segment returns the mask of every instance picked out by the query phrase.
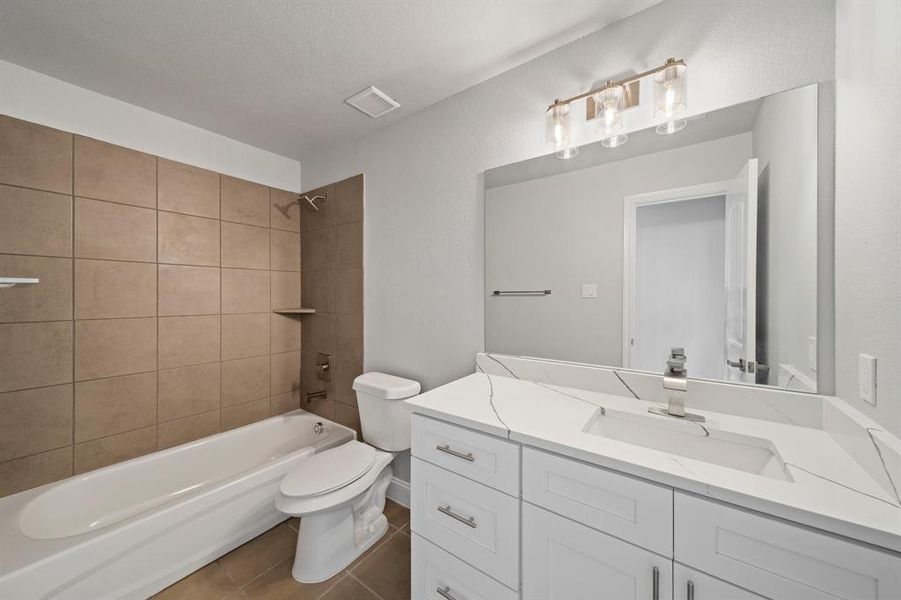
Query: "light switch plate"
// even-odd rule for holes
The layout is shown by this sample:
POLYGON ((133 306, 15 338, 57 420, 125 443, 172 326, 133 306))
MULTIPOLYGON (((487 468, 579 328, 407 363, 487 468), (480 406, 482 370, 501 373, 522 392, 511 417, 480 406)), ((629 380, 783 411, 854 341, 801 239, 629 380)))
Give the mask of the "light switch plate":
POLYGON ((597 298, 597 284, 582 284, 581 289, 581 298, 597 298))
POLYGON ((864 354, 859 354, 859 372, 858 376, 859 384, 859 397, 862 399, 875 406, 876 404, 877 391, 876 389, 877 381, 876 377, 877 361, 875 357, 864 354))

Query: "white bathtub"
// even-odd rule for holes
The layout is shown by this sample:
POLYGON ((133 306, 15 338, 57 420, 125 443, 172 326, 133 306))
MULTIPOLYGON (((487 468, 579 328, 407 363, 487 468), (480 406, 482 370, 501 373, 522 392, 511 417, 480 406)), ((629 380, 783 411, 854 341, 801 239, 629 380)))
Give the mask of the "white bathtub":
POLYGON ((354 431, 300 410, 0 499, 0 598, 14 600, 145 598, 286 519, 273 505, 280 481, 287 471, 313 454, 354 439, 354 431), (317 422, 323 425, 321 433, 315 432, 317 422))

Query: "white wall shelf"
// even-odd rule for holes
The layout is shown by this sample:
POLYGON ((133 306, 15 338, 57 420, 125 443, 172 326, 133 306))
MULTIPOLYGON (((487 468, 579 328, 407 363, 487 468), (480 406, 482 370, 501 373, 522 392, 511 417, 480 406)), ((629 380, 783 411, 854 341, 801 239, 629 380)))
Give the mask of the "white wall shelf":
POLYGON ((4 288, 13 287, 20 285, 33 285, 40 283, 38 278, 5 277, 0 277, 0 288, 4 288))
POLYGON ((309 314, 313 314, 316 312, 314 308, 299 307, 297 308, 290 308, 274 309, 272 312, 283 315, 290 316, 299 316, 309 314))

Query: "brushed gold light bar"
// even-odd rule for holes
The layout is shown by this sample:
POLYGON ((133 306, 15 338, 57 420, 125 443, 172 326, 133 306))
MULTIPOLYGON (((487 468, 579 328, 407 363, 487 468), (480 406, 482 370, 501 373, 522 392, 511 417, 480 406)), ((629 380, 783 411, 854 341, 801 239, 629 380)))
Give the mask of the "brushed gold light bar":
MULTIPOLYGON (((548 110, 555 106, 572 103, 593 96, 599 92, 614 86, 627 86, 627 92, 633 87, 637 90, 639 81, 646 77, 657 73, 669 67, 677 65, 686 65, 685 60, 683 59, 668 58, 664 64, 641 73, 616 81, 608 81, 604 85, 566 99, 558 100, 548 106, 548 110)), ((638 94, 636 92, 635 96, 637 105, 638 94)))

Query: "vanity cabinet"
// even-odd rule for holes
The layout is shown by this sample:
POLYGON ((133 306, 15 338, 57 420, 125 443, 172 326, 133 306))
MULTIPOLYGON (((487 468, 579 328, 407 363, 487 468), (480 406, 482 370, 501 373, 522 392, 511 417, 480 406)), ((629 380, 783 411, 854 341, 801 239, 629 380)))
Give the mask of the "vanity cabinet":
POLYGON ((416 414, 413 419, 411 503, 413 598, 435 600, 798 600, 901 600, 901 556, 742 508, 679 491, 663 485, 416 414))
POLYGON ((674 563, 673 572, 673 592, 674 600, 766 600, 766 598, 730 584, 678 563, 674 563))
POLYGON ((523 575, 522 600, 670 600, 672 596, 672 560, 648 551, 524 502, 523 507, 523 575))

